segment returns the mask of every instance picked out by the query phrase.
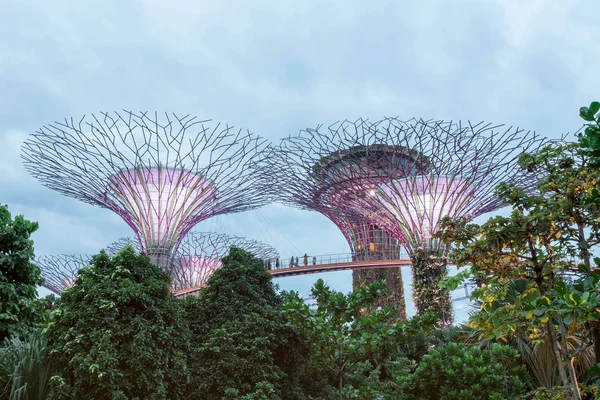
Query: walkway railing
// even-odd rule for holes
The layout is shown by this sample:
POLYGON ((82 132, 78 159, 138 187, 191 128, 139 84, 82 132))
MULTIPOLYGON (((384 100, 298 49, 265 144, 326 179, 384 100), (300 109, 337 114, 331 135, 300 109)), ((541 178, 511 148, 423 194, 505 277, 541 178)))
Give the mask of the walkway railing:
POLYGON ((265 266, 273 276, 280 277, 339 270, 373 268, 387 268, 410 265, 410 258, 406 252, 397 252, 394 254, 378 252, 362 252, 358 254, 354 253, 344 253, 314 256, 307 255, 303 256, 284 258, 265 259, 265 266))
POLYGON ((356 262, 361 261, 392 260, 407 260, 410 258, 407 252, 403 250, 392 253, 390 252, 371 252, 365 251, 358 253, 344 253, 321 255, 314 256, 312 255, 305 255, 267 259, 265 261, 265 267, 269 270, 276 270, 288 268, 303 267, 325 265, 356 262))

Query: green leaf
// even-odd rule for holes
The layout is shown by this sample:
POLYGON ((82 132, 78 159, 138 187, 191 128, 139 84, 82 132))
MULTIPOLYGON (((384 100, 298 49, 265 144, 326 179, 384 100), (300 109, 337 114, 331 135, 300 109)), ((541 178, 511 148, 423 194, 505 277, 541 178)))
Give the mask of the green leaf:
POLYGON ((590 271, 590 269, 583 263, 579 263, 577 267, 579 272, 583 273, 584 274, 588 274, 590 271))
POLYGON ((594 121, 593 113, 590 117, 589 108, 587 107, 582 107, 580 108, 580 112, 579 114, 581 118, 587 121, 594 121))

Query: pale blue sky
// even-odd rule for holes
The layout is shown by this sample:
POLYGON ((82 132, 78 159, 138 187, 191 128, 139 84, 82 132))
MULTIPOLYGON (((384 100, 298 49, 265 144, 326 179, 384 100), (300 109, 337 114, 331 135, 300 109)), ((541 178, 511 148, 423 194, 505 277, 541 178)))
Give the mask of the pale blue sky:
MULTIPOLYGON (((40 230, 34 236, 37 254, 62 253, 92 253, 130 231, 126 224, 111 212, 64 197, 44 187, 26 173, 19 158, 20 146, 26 135, 54 120, 102 110, 145 109, 189 113, 243 127, 275 141, 303 128, 347 118, 388 116, 483 120, 519 126, 552 137, 577 130, 581 124, 577 116, 578 108, 600 97, 600 48, 596 1, 473 0, 433 1, 198 1, 56 0, 50 1, 0 0, 0 192, 0 202, 9 204, 10 209, 40 223, 40 230)), ((292 253, 325 254, 349 251, 338 229, 318 214, 275 205, 251 213, 228 216, 201 224, 198 230, 215 229, 266 241, 281 249, 282 256, 292 253)), ((278 280, 282 287, 306 292, 317 275, 278 280)), ((340 291, 351 289, 350 272, 321 275, 340 291)))

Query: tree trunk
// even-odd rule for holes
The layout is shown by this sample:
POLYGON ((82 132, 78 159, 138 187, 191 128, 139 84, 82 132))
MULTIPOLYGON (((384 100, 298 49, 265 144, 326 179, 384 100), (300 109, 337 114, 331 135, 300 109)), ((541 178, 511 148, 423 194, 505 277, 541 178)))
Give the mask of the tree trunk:
POLYGON ((554 330, 554 325, 550 319, 547 324, 548 335, 552 350, 559 373, 562 382, 564 387, 566 396, 566 400, 581 400, 580 396, 573 392, 573 388, 571 383, 568 377, 565 369, 565 365, 563 362, 563 358, 561 354, 560 345, 556 337, 556 334, 554 330))
POLYGON ((376 304, 377 307, 396 307, 397 311, 397 318, 402 321, 406 321, 406 307, 404 295, 404 290, 401 267, 396 268, 366 269, 353 270, 353 290, 357 290, 366 285, 382 280, 386 281, 387 287, 387 296, 379 299, 376 304))
POLYGON ((428 312, 434 312, 438 314, 442 325, 449 325, 453 322, 452 308, 449 290, 445 289, 439 288, 440 281, 447 276, 447 263, 444 258, 438 256, 428 255, 419 250, 411 255, 413 278, 413 297, 416 310, 418 315, 422 315, 428 312))
POLYGON ((594 345, 594 352, 596 361, 594 362, 599 363, 600 361, 600 321, 596 320, 598 321, 593 321, 591 324, 591 329, 592 337, 594 345))
MULTIPOLYGON (((578 244, 581 258, 583 262, 586 266, 588 271, 591 271, 591 255, 589 249, 589 245, 585 236, 584 225, 580 223, 578 225, 578 244)), ((594 352, 596 363, 600 363, 600 321, 595 321, 591 323, 591 334, 594 346, 594 352)))
POLYGON ((149 257, 151 263, 160 267, 163 271, 170 272, 171 270, 171 259, 170 255, 166 254, 151 254, 147 257, 149 257))
POLYGON ((575 394, 575 398, 581 399, 581 395, 579 390, 576 373, 573 364, 573 357, 571 357, 569 353, 568 344, 566 338, 567 332, 563 320, 559 318, 559 324, 561 332, 561 337, 563 344, 563 360, 565 360, 566 367, 569 374, 570 382, 572 388, 572 392, 575 394))
POLYGON ((589 245, 587 241, 585 236, 584 225, 580 223, 578 225, 578 246, 580 251, 580 255, 584 263, 589 271, 591 268, 591 255, 589 251, 589 245))
POLYGON ((342 393, 343 385, 343 369, 344 367, 343 360, 342 356, 343 346, 342 342, 340 342, 339 347, 339 371, 338 375, 339 379, 338 383, 339 395, 339 400, 343 400, 343 391, 342 393))

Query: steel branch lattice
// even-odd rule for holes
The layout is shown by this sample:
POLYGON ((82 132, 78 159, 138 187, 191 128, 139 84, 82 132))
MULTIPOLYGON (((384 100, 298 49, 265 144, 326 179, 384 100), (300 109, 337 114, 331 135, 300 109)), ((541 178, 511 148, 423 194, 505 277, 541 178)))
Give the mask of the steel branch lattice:
POLYGON ((372 223, 392 234, 411 252, 418 250, 437 253, 443 250, 443 245, 433 238, 443 216, 472 218, 501 207, 502 203, 493 190, 502 181, 516 183, 528 190, 534 190, 537 181, 516 166, 516 159, 521 153, 538 149, 544 140, 534 133, 526 132, 522 129, 484 123, 429 121, 418 119, 403 121, 396 118, 386 118, 376 122, 364 120, 338 122, 326 128, 308 129, 282 140, 273 163, 281 176, 280 198, 287 204, 318 211, 334 220, 352 221, 356 224, 372 223))
POLYGON ((176 249, 182 237, 198 222, 215 215, 242 211, 262 206, 271 200, 269 174, 263 162, 270 150, 267 141, 247 131, 228 125, 192 117, 165 113, 162 117, 157 113, 123 111, 86 116, 79 120, 68 119, 45 126, 30 136, 23 145, 22 156, 26 169, 46 186, 68 196, 112 210, 122 217, 134 231, 143 250, 149 255, 167 256, 176 249))
POLYGON ((221 259, 228 254, 230 248, 234 246, 249 252, 258 258, 265 260, 279 257, 277 250, 270 246, 261 242, 240 237, 214 233, 200 233, 192 232, 184 238, 174 261, 174 266, 172 274, 175 292, 205 285, 212 274, 222 266, 221 259))
POLYGON ((83 255, 45 255, 47 256, 36 257, 32 262, 37 265, 41 269, 43 277, 45 281, 42 286, 50 290, 56 294, 60 294, 64 290, 72 286, 74 283, 78 270, 89 265, 91 261, 91 256, 83 255))
MULTIPOLYGON (((212 274, 222 266, 221 259, 228 254, 229 250, 232 246, 238 247, 247 251, 261 259, 274 259, 279 258, 279 254, 275 248, 261 242, 244 238, 222 234, 202 232, 190 232, 183 239, 177 251, 170 261, 171 265, 169 270, 173 279, 172 290, 176 292, 204 286, 212 274)), ((129 244, 137 251, 141 252, 137 242, 131 238, 122 238, 106 247, 107 253, 112 256, 129 244)))
POLYGON ((137 254, 143 253, 139 245, 139 241, 131 237, 124 237, 118 239, 105 247, 106 254, 113 258, 118 252, 122 250, 127 246, 131 246, 137 254))

